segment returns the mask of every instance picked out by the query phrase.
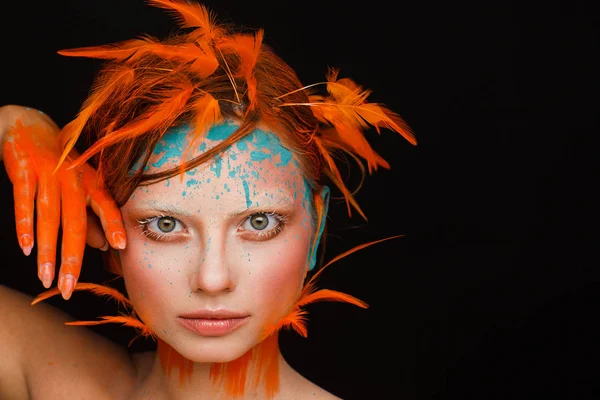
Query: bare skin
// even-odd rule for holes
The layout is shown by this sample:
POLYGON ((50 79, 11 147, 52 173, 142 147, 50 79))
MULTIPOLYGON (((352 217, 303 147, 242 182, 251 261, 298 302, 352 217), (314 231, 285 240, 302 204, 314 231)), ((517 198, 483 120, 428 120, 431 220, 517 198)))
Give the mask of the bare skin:
MULTIPOLYGON (((31 306, 31 297, 0 284, 0 316, 3 322, 0 332, 0 339, 5 353, 0 368, 0 397, 18 400, 55 399, 74 398, 122 400, 147 399, 216 399, 211 387, 204 391, 196 388, 190 393, 165 395, 165 387, 160 385, 167 377, 157 375, 161 368, 155 368, 156 357, 154 351, 130 355, 126 349, 84 327, 65 326, 64 322, 74 320, 70 316, 52 306, 42 303, 31 306)), ((305 379, 280 357, 281 364, 280 368, 281 390, 274 398, 278 400, 311 399, 340 399, 305 379)), ((244 399, 259 399, 264 398, 261 394, 246 393, 244 399)))

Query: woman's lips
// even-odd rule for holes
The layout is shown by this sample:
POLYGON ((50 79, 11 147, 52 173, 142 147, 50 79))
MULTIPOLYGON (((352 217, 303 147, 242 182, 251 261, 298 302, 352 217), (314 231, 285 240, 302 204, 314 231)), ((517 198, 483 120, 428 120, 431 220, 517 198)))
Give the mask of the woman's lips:
POLYGON ((242 315, 226 312, 199 312, 179 317, 176 319, 181 325, 190 330, 203 336, 223 336, 230 333, 246 323, 249 319, 248 315, 242 315))

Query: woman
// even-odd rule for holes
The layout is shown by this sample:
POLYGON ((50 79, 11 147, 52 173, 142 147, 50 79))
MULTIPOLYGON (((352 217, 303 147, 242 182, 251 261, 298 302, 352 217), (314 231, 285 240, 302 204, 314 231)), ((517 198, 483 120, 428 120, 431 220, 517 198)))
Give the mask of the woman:
MULTIPOLYGON (((277 332, 286 327, 306 336, 305 305, 322 300, 347 302, 365 308, 367 304, 347 294, 315 287, 318 246, 323 237, 330 191, 325 182, 330 182, 346 199, 348 211, 362 213, 336 166, 337 155, 348 154, 371 172, 389 165, 372 150, 362 133, 366 127, 385 128, 398 132, 415 145, 415 138, 399 116, 381 105, 367 102, 368 91, 331 69, 325 82, 304 87, 291 69, 263 41, 263 31, 247 33, 217 24, 205 6, 179 1, 153 0, 149 3, 178 14, 184 33, 159 41, 148 36, 113 45, 62 51, 63 55, 99 58, 108 60, 77 117, 58 132, 50 120, 36 111, 15 107, 3 108, 10 127, 2 137, 4 162, 15 189, 17 235, 25 255, 33 249, 33 197, 37 198, 38 275, 47 288, 53 283, 58 216, 62 214, 63 248, 57 286, 35 299, 36 307, 30 308, 28 298, 2 287, 2 313, 7 323, 0 339, 12 349, 0 375, 2 394, 13 398, 62 398, 66 392, 74 397, 127 398, 337 398, 296 372, 280 354, 277 332), (126 324, 157 340, 157 350, 130 359, 126 352, 90 333, 63 328, 67 317, 39 302, 57 293, 69 300, 74 290, 88 290, 115 298, 124 311, 118 316, 70 324, 89 325, 111 322, 126 324), (109 287, 78 281, 88 224, 85 212, 87 204, 97 213, 110 249, 107 257, 109 269, 124 279, 127 297, 109 287), (91 145, 80 156, 74 148, 80 137, 86 137, 91 145), (66 378, 76 372, 79 377, 76 383, 66 378)), ((93 229, 87 236, 92 247, 105 247, 105 240, 93 229)))

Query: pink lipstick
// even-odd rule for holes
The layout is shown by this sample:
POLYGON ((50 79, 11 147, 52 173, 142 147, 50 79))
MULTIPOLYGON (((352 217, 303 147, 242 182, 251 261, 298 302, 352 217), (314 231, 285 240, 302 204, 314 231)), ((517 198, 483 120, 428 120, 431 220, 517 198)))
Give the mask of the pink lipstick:
POLYGON ((249 315, 247 314, 225 310, 201 310, 182 315, 177 318, 178 322, 183 326, 190 330, 203 336, 208 336, 213 337, 226 335, 232 332, 244 324, 249 320, 249 315))

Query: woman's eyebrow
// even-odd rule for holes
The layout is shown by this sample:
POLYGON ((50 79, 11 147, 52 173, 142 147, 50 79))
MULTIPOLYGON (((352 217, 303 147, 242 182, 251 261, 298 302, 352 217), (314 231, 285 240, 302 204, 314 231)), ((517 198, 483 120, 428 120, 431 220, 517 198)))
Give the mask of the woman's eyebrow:
POLYGON ((198 213, 192 212, 188 209, 174 206, 169 204, 164 204, 155 202, 152 204, 143 203, 134 207, 136 211, 141 212, 150 212, 159 214, 170 215, 192 216, 198 213))
POLYGON ((274 201, 270 200, 266 200, 262 202, 256 202, 251 205, 247 207, 232 211, 229 214, 230 217, 234 217, 251 214, 254 212, 277 211, 288 213, 292 213, 296 207, 294 200, 288 197, 279 197, 274 201))

